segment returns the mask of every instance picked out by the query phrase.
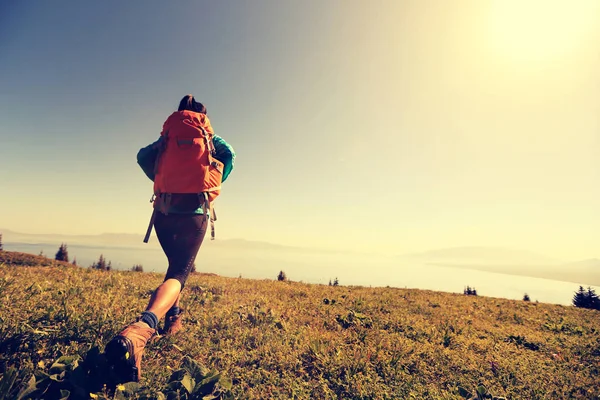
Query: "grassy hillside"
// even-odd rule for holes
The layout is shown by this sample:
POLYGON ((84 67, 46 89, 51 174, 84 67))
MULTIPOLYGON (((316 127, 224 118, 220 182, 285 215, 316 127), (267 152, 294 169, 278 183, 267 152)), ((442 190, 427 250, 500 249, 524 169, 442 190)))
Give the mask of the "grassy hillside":
POLYGON ((59 261, 43 256, 34 255, 20 252, 4 251, 0 251, 0 265, 3 264, 7 266, 25 266, 29 267, 36 266, 72 266, 72 264, 64 261, 59 261))
MULTIPOLYGON (((600 399, 600 315, 598 311, 561 306, 418 290, 312 285, 300 283, 241 279, 195 274, 189 280, 183 296, 185 330, 172 338, 161 337, 150 345, 144 359, 143 384, 151 391, 163 390, 173 372, 180 368, 186 356, 207 367, 219 371, 232 381, 231 391, 234 398, 255 399, 287 398, 308 399, 462 399, 481 383, 494 395, 514 399, 600 399)), ((152 291, 164 278, 159 274, 124 272, 104 272, 68 266, 13 266, 6 262, 15 258, 0 251, 0 370, 5 382, 12 366, 18 370, 10 393, 26 386, 35 370, 35 379, 61 371, 53 362, 63 355, 84 357, 95 345, 100 348, 143 310, 152 291)))

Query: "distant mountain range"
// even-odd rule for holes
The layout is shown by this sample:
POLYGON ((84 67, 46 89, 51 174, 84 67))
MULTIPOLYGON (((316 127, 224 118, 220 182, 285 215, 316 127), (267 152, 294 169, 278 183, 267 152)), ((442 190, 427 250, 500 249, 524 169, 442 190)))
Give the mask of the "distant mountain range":
POLYGON ((3 229, 0 231, 3 235, 3 241, 17 243, 28 243, 55 244, 58 246, 62 243, 96 246, 101 247, 107 246, 116 247, 128 247, 143 244, 143 235, 112 233, 106 233, 94 235, 75 235, 53 234, 33 234, 17 232, 11 230, 3 229))
MULTIPOLYGON (((399 263, 405 264, 410 263, 440 266, 542 278, 600 286, 600 259, 596 258, 573 261, 558 260, 525 250, 499 247, 472 247, 457 247, 400 255, 394 258, 399 263)), ((242 258, 246 257, 255 258, 276 256, 281 259, 314 260, 328 259, 339 256, 340 261, 354 255, 363 259, 368 259, 368 254, 290 246, 240 239, 222 239, 214 241, 206 240, 203 247, 216 258, 221 254, 229 256, 236 255, 242 258)), ((107 233, 91 235, 29 234, 2 229, 4 243, 42 244, 58 247, 61 243, 98 248, 122 249, 127 248, 156 250, 160 248, 154 232, 149 243, 143 244, 143 234, 107 233)))
MULTIPOLYGON (((45 244, 54 245, 58 248, 62 242, 71 245, 76 245, 102 248, 106 247, 115 248, 139 248, 143 249, 154 248, 159 248, 159 244, 154 230, 148 243, 143 243, 143 234, 115 233, 106 233, 90 235, 36 234, 24 233, 0 228, 0 232, 3 236, 3 241, 7 243, 40 244, 45 244)), ((352 253, 336 250, 311 248, 305 247, 283 245, 260 241, 254 241, 243 239, 219 239, 212 241, 206 238, 202 247, 209 246, 217 249, 224 247, 241 250, 245 249, 250 250, 266 250, 294 252, 327 253, 327 254, 344 253, 352 253)))
POLYGON ((600 259, 596 258, 593 258, 585 260, 565 264, 561 264, 565 267, 578 268, 587 268, 591 270, 598 269, 600 269, 600 259))
POLYGON ((516 275, 537 277, 578 283, 585 282, 591 285, 600 285, 600 259, 594 258, 571 262, 567 262, 551 258, 525 250, 496 247, 456 247, 406 255, 401 257, 402 261, 413 260, 432 265, 476 270, 516 275))
POLYGON ((433 260, 437 259, 449 262, 452 260, 463 262, 477 263, 480 262, 502 264, 517 262, 520 264, 551 264, 560 263, 560 261, 555 259, 526 250, 498 247, 478 247, 472 246, 470 247, 457 247, 427 251, 427 252, 408 254, 403 257, 410 257, 408 258, 433 260))

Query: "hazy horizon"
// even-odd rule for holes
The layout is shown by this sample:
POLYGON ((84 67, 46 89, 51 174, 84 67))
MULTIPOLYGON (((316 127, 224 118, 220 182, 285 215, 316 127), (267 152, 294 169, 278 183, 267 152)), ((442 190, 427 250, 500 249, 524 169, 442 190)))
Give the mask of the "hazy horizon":
MULTIPOLYGON (((596 259, 600 258, 593 254, 587 257, 575 259, 570 259, 551 257, 546 254, 535 252, 523 247, 487 246, 472 246, 468 245, 448 247, 430 248, 420 251, 404 252, 376 252, 353 249, 331 248, 312 246, 291 245, 275 242, 237 237, 228 238, 224 239, 220 238, 215 241, 210 241, 207 235, 204 245, 235 242, 251 245, 262 245, 301 250, 310 250, 320 252, 338 252, 385 255, 390 256, 413 256, 417 257, 439 252, 448 252, 444 255, 452 256, 455 251, 459 257, 461 251, 486 252, 498 252, 507 251, 513 255, 517 254, 521 256, 521 261, 534 260, 538 262, 559 263, 569 261, 573 262, 596 259)), ((112 246, 135 247, 143 248, 159 246, 154 230, 153 230, 148 244, 141 242, 141 233, 107 232, 81 235, 73 234, 63 234, 52 232, 34 233, 0 228, 0 234, 4 233, 4 240, 9 239, 13 242, 36 243, 32 238, 38 239, 39 244, 53 244, 68 243, 70 238, 76 244, 95 244, 101 246, 105 243, 112 246), (17 235, 16 241, 13 235, 17 235), (98 243, 100 239, 104 240, 98 243), (53 238, 52 242, 48 241, 53 238)), ((502 261, 502 254, 498 253, 496 260, 502 261)), ((485 256, 494 257, 494 255, 486 254, 485 256)))
MULTIPOLYGON (((327 270, 333 270, 355 282, 373 282, 373 274, 395 276, 404 268, 429 270, 441 267, 443 271, 458 271, 458 277, 469 277, 470 272, 500 274, 516 277, 528 277, 583 284, 600 285, 600 258, 591 258, 576 260, 557 259, 523 249, 496 247, 460 247, 433 249, 421 253, 394 254, 368 253, 357 250, 340 250, 282 245, 273 243, 240 239, 222 239, 214 241, 207 240, 202 247, 196 261, 199 271, 237 276, 239 270, 257 277, 269 278, 276 270, 289 266, 305 274, 313 281, 327 270)), ((76 256, 80 265, 89 265, 102 254, 115 262, 115 268, 127 269, 136 264, 141 264, 158 272, 164 272, 168 263, 155 237, 151 237, 148 244, 141 243, 141 235, 125 234, 111 234, 78 236, 25 234, 8 230, 1 230, 6 250, 21 251, 36 254, 42 251, 51 258, 61 243, 67 244, 71 259, 76 256)), ((425 288, 436 289, 425 281, 425 288)))
MULTIPOLYGON (((285 250, 275 252, 249 248, 231 252, 208 245, 202 248, 196 262, 198 272, 212 273, 231 278, 267 279, 274 280, 281 269, 290 280, 316 284, 327 284, 337 278, 342 286, 393 287, 461 293, 465 286, 476 287, 479 295, 520 300, 526 292, 533 301, 570 305, 574 293, 580 285, 600 291, 600 271, 593 275, 596 283, 571 279, 565 280, 526 274, 527 268, 521 268, 517 275, 482 269, 434 265, 424 262, 380 256, 337 253, 328 254, 296 253, 292 255, 285 250)), ((100 253, 118 270, 128 270, 135 264, 142 264, 145 272, 165 273, 167 261, 159 247, 131 248, 90 247, 83 245, 68 246, 71 259, 76 255, 78 266, 87 267, 97 260, 100 253)), ((20 251, 36 254, 45 248, 44 255, 51 257, 57 249, 51 246, 36 244, 31 245, 6 243, 5 249, 9 251, 20 251)))
POLYGON ((136 164, 135 153, 158 137, 162 124, 184 94, 193 93, 206 105, 214 129, 237 151, 236 166, 216 203, 218 240, 236 238, 294 246, 387 254, 403 254, 463 246, 519 248, 570 262, 599 257, 600 188, 600 1, 532 0, 383 1, 372 4, 356 0, 245 3, 184 1, 173 4, 154 2, 71 2, 63 7, 39 0, 6 3, 0 6, 0 227, 20 232, 87 235, 113 231, 143 236, 150 216, 152 185, 136 164))

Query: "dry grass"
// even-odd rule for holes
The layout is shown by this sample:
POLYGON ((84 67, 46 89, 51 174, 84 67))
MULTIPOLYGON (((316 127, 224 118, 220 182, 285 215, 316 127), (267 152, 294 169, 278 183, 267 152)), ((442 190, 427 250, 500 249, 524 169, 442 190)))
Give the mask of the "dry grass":
MULTIPOLYGON (((253 280, 196 274, 189 278, 183 297, 185 330, 172 338, 162 337, 149 346, 145 355, 143 384, 154 390, 161 388, 186 355, 203 364, 223 372, 233 380, 233 393, 236 398, 259 399, 281 398, 286 399, 460 399, 459 385, 472 391, 481 382, 495 395, 515 399, 594 399, 600 395, 600 312, 562 306, 416 290, 315 285, 271 280, 253 280)), ((78 354, 83 357, 90 348, 103 345, 143 310, 153 289, 162 282, 163 276, 158 274, 127 272, 104 272, 65 266, 33 267, 24 268, 7 265, 5 256, 0 276, 0 375, 10 366, 18 367, 24 380, 34 370, 45 370, 58 356, 78 354)))

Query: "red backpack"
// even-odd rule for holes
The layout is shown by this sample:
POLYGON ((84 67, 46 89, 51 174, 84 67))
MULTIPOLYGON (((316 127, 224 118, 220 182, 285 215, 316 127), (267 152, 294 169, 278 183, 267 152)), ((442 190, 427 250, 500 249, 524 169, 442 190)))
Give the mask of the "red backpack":
POLYGON ((163 138, 163 145, 158 154, 155 164, 154 195, 152 200, 154 204, 154 210, 144 242, 147 242, 153 225, 156 210, 168 214, 172 194, 198 194, 204 213, 211 221, 211 239, 214 239, 214 223, 216 217, 212 206, 213 202, 220 193, 224 164, 214 157, 215 150, 212 140, 214 133, 208 117, 204 114, 185 110, 172 113, 165 122, 161 134, 163 138))

